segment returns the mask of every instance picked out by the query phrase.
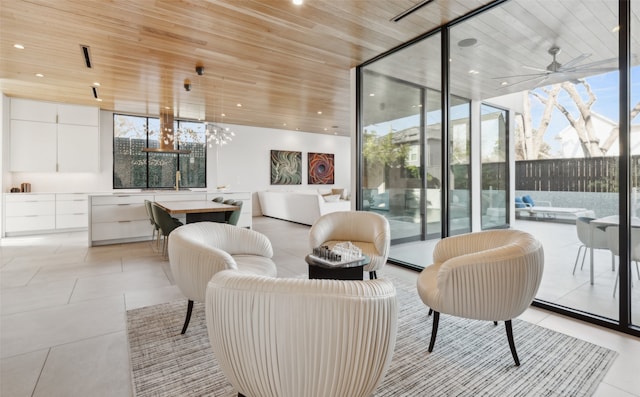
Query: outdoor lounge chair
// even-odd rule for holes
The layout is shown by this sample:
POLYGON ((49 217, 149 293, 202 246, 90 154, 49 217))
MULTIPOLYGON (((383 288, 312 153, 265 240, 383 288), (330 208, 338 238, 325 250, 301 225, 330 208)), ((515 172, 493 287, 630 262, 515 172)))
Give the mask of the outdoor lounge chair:
POLYGON ((536 220, 545 219, 554 219, 559 215, 577 218, 581 216, 594 216, 593 211, 587 210, 586 208, 562 207, 556 207, 552 205, 550 201, 544 201, 540 200, 534 201, 529 194, 524 196, 515 198, 515 207, 516 215, 521 215, 526 212, 527 216, 536 220))

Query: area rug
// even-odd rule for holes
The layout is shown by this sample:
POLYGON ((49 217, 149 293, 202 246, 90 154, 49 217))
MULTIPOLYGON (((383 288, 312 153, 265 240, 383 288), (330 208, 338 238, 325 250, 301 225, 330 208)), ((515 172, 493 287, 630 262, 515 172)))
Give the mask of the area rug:
MULTIPOLYGON (((503 322, 496 326, 491 322, 476 321, 441 315, 436 346, 431 354, 427 352, 433 318, 427 316, 427 310, 417 296, 414 284, 393 278, 398 293, 399 315, 397 342, 393 360, 384 380, 377 390, 375 396, 563 396, 591 396, 618 354, 614 351, 516 319, 512 324, 521 366, 515 367, 508 345, 503 322)), ((186 300, 127 311, 127 328, 134 394, 139 397, 211 396, 230 397, 237 395, 219 368, 209 345, 203 305, 196 303, 188 330, 184 336, 180 333, 186 310, 186 300)))

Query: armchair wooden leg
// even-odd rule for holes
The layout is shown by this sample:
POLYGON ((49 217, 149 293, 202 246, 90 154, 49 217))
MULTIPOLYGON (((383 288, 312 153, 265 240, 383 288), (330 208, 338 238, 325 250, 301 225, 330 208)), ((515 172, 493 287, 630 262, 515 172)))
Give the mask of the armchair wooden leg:
POLYGON ((437 332, 439 320, 439 317, 440 313, 434 310, 434 314, 433 323, 431 337, 428 352, 432 352, 435 343, 437 332))
POLYGON ((512 320, 505 321, 505 326, 509 344, 512 355, 516 366, 520 366, 520 364, 516 350, 513 335, 512 326, 512 322, 512 320))
POLYGON ((184 324, 182 329, 181 334, 185 334, 189 324, 191 315, 192 314, 193 304, 194 304, 193 300, 188 300, 188 303, 187 312, 184 324))

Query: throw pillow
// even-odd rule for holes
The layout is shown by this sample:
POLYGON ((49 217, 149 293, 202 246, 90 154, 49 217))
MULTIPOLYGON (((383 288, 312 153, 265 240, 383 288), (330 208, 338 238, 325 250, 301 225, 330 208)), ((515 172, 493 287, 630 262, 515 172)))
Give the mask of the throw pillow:
POLYGON ((526 208, 526 205, 521 197, 515 197, 515 208, 526 208))
POLYGON ((533 199, 528 195, 526 195, 522 197, 522 201, 527 204, 530 204, 531 207, 535 206, 533 199))

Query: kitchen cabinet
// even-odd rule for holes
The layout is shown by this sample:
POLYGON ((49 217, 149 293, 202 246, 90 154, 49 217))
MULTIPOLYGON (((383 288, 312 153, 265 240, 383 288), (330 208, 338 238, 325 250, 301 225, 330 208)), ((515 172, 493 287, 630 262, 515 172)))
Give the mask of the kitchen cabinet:
POLYGON ((11 100, 11 157, 10 161, 11 171, 18 172, 99 172, 99 108, 95 107, 61 104, 15 99, 11 100))
POLYGON ((66 194, 56 194, 56 230, 65 229, 86 229, 88 226, 88 195, 80 193, 70 193, 66 194))
POLYGON ((4 194, 5 223, 4 228, 5 235, 28 234, 36 232, 51 231, 55 229, 55 194, 30 194, 14 193, 14 194, 4 194))
POLYGON ((90 214, 89 241, 90 246, 127 242, 151 240, 152 235, 152 228, 145 208, 144 199, 154 201, 153 195, 137 194, 112 194, 114 195, 94 196, 89 196, 90 214))
POLYGON ((226 200, 230 199, 237 200, 241 200, 243 203, 239 220, 237 226, 252 229, 252 196, 251 192, 213 192, 207 194, 207 200, 212 200, 213 198, 222 196, 226 200))
POLYGON ((10 147, 10 160, 11 171, 18 172, 55 172, 57 163, 57 125, 54 123, 50 123, 35 121, 15 120, 11 120, 10 147))

